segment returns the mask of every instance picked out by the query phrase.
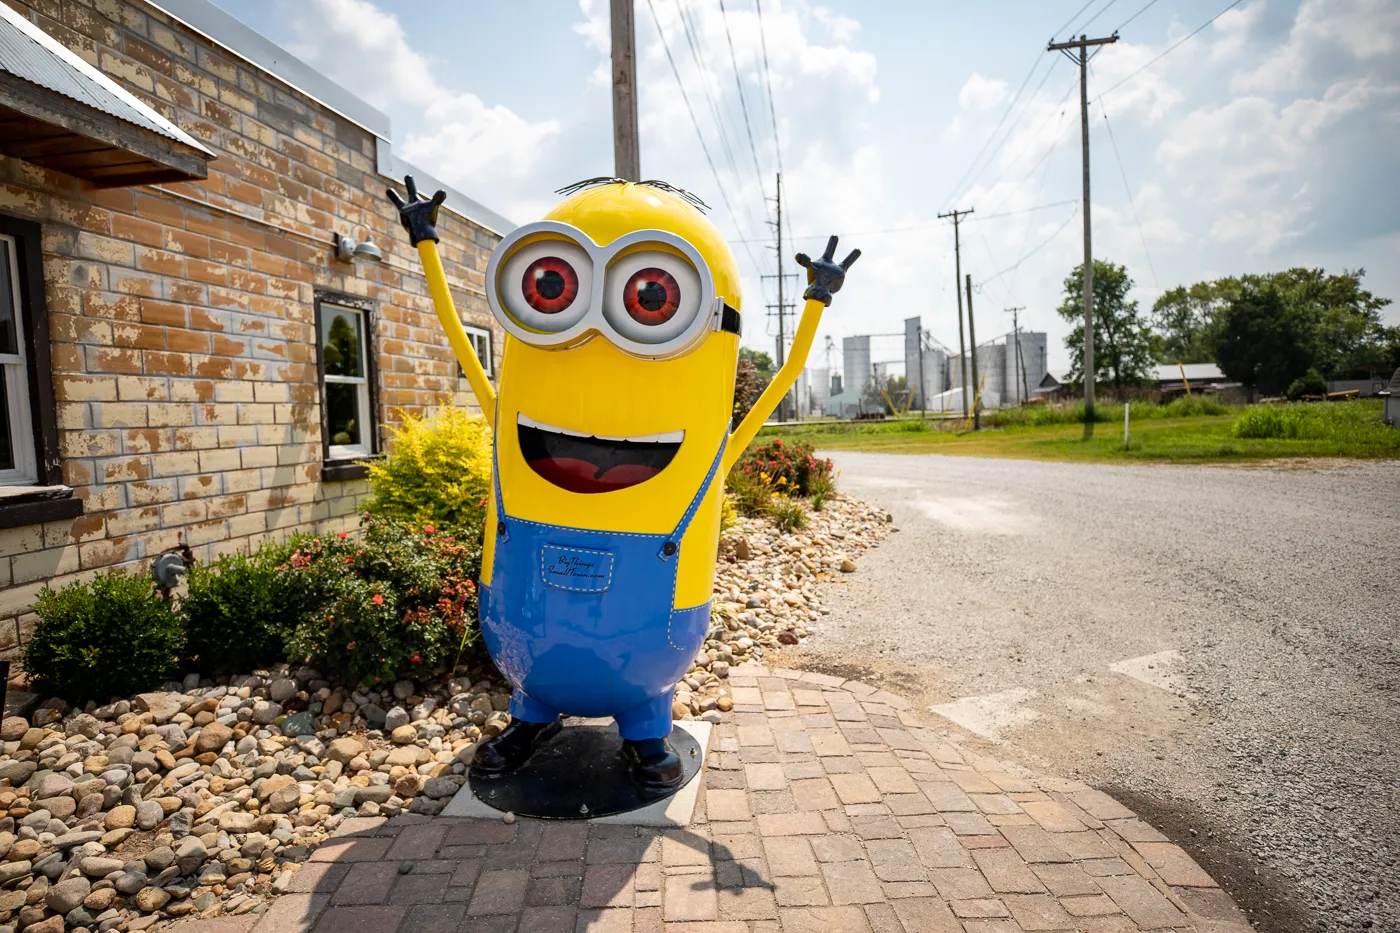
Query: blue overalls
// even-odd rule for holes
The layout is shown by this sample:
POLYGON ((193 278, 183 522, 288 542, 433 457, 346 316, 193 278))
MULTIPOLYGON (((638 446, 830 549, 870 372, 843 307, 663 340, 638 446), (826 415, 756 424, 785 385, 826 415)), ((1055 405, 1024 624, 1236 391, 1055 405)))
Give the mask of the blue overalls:
POLYGON ((623 739, 638 740, 667 737, 671 732, 674 685, 689 670, 708 631, 711 603, 674 610, 679 551, 685 531, 717 475, 727 439, 726 434, 702 485, 670 534, 599 531, 541 523, 509 516, 505 510, 493 448, 493 483, 498 521, 491 585, 480 587, 480 620, 486 648, 513 689, 511 717, 533 723, 551 723, 561 715, 615 718, 623 739))

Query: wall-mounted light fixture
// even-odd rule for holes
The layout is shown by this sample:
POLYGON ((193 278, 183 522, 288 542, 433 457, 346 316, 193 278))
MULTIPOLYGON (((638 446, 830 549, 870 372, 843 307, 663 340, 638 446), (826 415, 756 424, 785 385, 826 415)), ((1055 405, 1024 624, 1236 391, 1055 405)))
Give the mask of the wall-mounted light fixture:
POLYGON ((334 255, 338 260, 350 262, 354 259, 366 259, 376 261, 383 261, 383 255, 381 251, 372 239, 372 235, 368 228, 363 226, 356 229, 363 229, 365 233, 365 238, 358 242, 352 237, 334 233, 334 255))

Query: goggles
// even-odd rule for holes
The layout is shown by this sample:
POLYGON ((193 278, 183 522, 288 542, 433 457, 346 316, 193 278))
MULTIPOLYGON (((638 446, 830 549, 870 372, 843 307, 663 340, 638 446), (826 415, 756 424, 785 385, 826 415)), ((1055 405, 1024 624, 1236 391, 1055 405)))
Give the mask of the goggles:
POLYGON ((740 332, 740 314, 717 295, 711 271, 698 250, 683 238, 662 230, 638 230, 600 247, 573 225, 554 221, 541 221, 521 226, 501 240, 491 256, 486 273, 486 295, 495 318, 511 336, 536 347, 560 349, 575 345, 595 331, 623 351, 644 359, 663 359, 685 354, 713 331, 740 332))

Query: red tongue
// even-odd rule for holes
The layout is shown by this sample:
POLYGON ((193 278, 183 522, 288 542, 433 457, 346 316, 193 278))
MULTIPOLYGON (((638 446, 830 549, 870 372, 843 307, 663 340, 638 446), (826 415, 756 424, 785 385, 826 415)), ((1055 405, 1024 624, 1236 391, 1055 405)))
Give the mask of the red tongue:
POLYGON ((596 476, 597 468, 585 460, 570 458, 541 458, 530 461, 530 465, 535 472, 557 486, 576 493, 596 493, 623 489, 640 483, 657 474, 658 469, 642 465, 620 465, 612 468, 600 477, 596 476))

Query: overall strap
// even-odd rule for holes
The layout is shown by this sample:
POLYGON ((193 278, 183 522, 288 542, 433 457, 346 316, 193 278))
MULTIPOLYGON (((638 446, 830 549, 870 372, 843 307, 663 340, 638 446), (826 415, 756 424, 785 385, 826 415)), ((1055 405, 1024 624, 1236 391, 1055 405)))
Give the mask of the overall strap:
POLYGON ((493 413, 492 432, 492 464, 491 475, 497 515, 497 524, 496 533, 503 540, 509 540, 509 535, 500 482, 500 467, 498 459, 498 432, 497 428, 499 411, 499 400, 493 413))
POLYGON ((715 457, 703 482, 676 527, 666 538, 658 554, 659 559, 669 562, 678 552, 680 542, 719 470, 728 439, 727 430, 722 439, 715 457))

